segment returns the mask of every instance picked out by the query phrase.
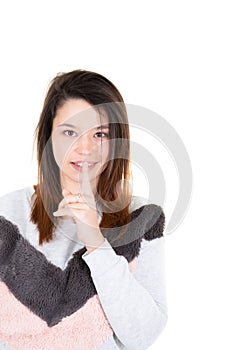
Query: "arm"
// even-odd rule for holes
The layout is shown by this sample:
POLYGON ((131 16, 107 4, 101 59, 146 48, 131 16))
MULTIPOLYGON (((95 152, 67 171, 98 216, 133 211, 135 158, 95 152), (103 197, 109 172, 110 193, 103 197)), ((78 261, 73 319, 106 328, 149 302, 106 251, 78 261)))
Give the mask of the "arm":
POLYGON ((128 263, 125 257, 116 254, 107 240, 97 249, 90 254, 85 253, 82 257, 88 265, 90 269, 92 278, 104 311, 113 329, 115 339, 122 350, 125 347, 129 349, 140 350, 147 349, 157 338, 165 326, 167 319, 166 294, 165 288, 164 265, 164 236, 150 241, 143 239, 135 270, 132 274, 129 270, 128 263))

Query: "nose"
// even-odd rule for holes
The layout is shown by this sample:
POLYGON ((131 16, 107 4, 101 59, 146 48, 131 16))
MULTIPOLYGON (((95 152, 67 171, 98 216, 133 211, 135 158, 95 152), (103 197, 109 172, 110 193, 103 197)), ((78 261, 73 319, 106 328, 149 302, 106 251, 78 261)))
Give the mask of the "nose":
POLYGON ((87 132, 87 134, 84 134, 79 137, 75 144, 75 148, 77 153, 82 154, 90 154, 92 150, 93 146, 93 143, 90 138, 90 134, 89 136, 87 132))

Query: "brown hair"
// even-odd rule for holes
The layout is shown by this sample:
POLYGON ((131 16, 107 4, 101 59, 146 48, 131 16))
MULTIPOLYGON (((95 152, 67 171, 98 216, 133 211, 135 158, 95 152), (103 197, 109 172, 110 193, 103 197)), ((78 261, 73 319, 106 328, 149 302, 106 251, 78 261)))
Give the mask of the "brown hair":
POLYGON ((53 221, 49 218, 54 218, 53 212, 57 210, 59 203, 63 199, 60 181, 60 171, 53 154, 51 140, 51 135, 53 122, 57 109, 70 99, 84 99, 99 111, 101 110, 105 112, 109 119, 109 137, 120 141, 115 143, 117 146, 110 147, 110 158, 105 169, 101 174, 97 186, 97 193, 98 197, 103 199, 103 213, 100 228, 120 227, 129 223, 130 219, 129 207, 131 195, 128 185, 131 177, 130 162, 129 127, 127 113, 123 99, 120 93, 114 85, 105 77, 97 73, 84 70, 75 70, 67 73, 59 73, 51 82, 44 103, 40 118, 34 134, 34 144, 37 143, 38 184, 34 186, 36 197, 32 207, 30 220, 37 225, 39 233, 39 245, 42 245, 44 241, 48 242, 53 239, 53 233, 56 228, 56 217, 53 221), (119 181, 122 181, 123 185, 119 190, 119 181), (127 205, 122 207, 122 198, 127 205))

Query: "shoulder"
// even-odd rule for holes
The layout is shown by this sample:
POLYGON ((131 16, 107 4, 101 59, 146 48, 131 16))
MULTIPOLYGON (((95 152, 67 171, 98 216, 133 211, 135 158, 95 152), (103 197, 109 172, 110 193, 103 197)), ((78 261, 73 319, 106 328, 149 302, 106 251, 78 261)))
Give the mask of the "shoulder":
MULTIPOLYGON (((25 201, 30 203, 32 195, 34 194, 34 190, 33 186, 28 186, 8 193, 1 196, 0 197, 0 205, 14 205, 14 203, 22 202, 26 202, 25 201)), ((2 209, 0 206, 0 210, 2 209)))
POLYGON ((0 201, 5 201, 13 199, 18 199, 22 198, 22 196, 30 197, 34 192, 34 188, 33 185, 30 186, 18 189, 2 195, 0 197, 0 201))
POLYGON ((27 186, 29 187, 22 188, 11 192, 1 196, 0 199, 0 216, 2 216, 16 224, 22 221, 29 211, 31 207, 32 197, 34 190, 33 186, 27 186))
POLYGON ((131 200, 129 208, 130 212, 132 212, 144 205, 148 204, 148 199, 139 196, 133 195, 131 198, 131 200))
POLYGON ((12 199, 17 200, 21 200, 23 198, 28 197, 26 198, 32 197, 30 196, 34 193, 34 189, 33 186, 29 186, 27 187, 21 188, 17 190, 7 193, 1 196, 0 197, 0 202, 6 201, 4 202, 11 201, 12 199))
POLYGON ((106 237, 114 249, 116 254, 124 256, 128 262, 136 262, 135 258, 140 258, 139 261, 143 269, 150 265, 152 260, 155 264, 156 259, 158 265, 158 260, 162 259, 165 237, 164 233, 165 223, 165 217, 162 206, 151 203, 144 198, 133 196, 130 207, 130 222, 125 226, 126 230, 122 230, 123 234, 119 234, 116 239, 115 236, 119 231, 113 232, 106 237))
POLYGON ((136 225, 138 225, 143 228, 144 235, 143 236, 144 239, 149 241, 155 238, 159 238, 163 236, 165 225, 165 215, 163 209, 160 205, 154 204, 149 202, 146 198, 137 196, 132 196, 131 204, 130 205, 130 209, 132 221, 134 221, 136 225))

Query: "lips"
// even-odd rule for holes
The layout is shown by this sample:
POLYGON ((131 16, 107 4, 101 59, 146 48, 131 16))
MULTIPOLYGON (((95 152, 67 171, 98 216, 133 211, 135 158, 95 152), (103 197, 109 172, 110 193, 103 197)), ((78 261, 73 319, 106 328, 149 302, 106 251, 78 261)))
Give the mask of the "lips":
POLYGON ((75 170, 82 171, 83 169, 82 170, 84 163, 86 163, 88 164, 88 169, 90 170, 94 168, 98 162, 94 162, 90 161, 86 162, 87 161, 77 160, 79 161, 71 162, 71 164, 75 170))
POLYGON ((80 161, 75 161, 70 163, 72 164, 79 167, 83 167, 84 163, 88 163, 88 166, 91 167, 95 165, 96 163, 97 165, 97 162, 89 161, 88 162, 79 160, 80 161))

